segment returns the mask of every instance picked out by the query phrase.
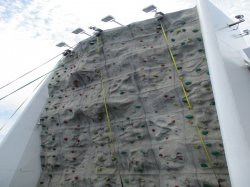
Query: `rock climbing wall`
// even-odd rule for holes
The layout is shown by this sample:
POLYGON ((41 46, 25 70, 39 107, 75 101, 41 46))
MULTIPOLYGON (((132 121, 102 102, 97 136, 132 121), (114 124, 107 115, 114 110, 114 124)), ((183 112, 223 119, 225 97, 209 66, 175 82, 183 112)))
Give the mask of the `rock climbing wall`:
POLYGON ((101 32, 98 38, 94 36, 79 43, 72 54, 66 56, 60 63, 49 85, 50 97, 41 118, 40 123, 42 127, 41 138, 41 160, 42 172, 38 186, 57 186, 102 187, 106 186, 123 187, 219 187, 229 187, 230 183, 215 105, 209 75, 200 27, 196 8, 165 15, 161 23, 168 36, 169 44, 165 41, 160 23, 156 18, 101 32), (177 64, 176 69, 167 47, 169 47, 177 64), (187 97, 193 107, 191 111, 188 106, 187 97), (183 92, 181 82, 182 82, 188 97, 183 92))

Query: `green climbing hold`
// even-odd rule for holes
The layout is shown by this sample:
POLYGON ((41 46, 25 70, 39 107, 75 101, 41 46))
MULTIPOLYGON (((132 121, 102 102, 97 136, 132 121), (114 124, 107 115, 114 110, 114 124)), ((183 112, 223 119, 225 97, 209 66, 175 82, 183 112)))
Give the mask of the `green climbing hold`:
POLYGON ((122 151, 121 154, 126 155, 128 153, 126 151, 122 151))
POLYGON ((198 37, 197 40, 198 41, 200 41, 201 43, 202 39, 203 38, 198 37))
POLYGON ((173 56, 175 57, 179 54, 175 54, 173 56))
POLYGON ((207 143, 206 146, 208 147, 212 147, 212 144, 211 143, 207 143))
POLYGON ((216 151, 213 151, 212 154, 213 155, 217 157, 218 156, 220 156, 220 152, 216 151))
POLYGON ((183 98, 182 101, 183 103, 187 103, 187 102, 186 98, 183 98))
POLYGON ((122 91, 121 90, 120 95, 122 95, 126 92, 122 91))
POLYGON ((143 136, 139 135, 137 137, 139 140, 143 138, 141 137, 143 136))
POLYGON ((182 42, 181 44, 182 46, 185 45, 185 42, 182 42))
POLYGON ((203 187, 211 187, 213 186, 207 183, 205 183, 204 182, 203 187))
POLYGON ((209 132, 206 130, 202 131, 203 136, 204 135, 207 135, 209 132))
POLYGON ((186 29, 182 29, 183 32, 186 32, 186 29))
POLYGON ((129 180, 127 179, 125 179, 123 180, 125 184, 129 184, 129 180))
POLYGON ((170 40, 173 42, 175 42, 175 39, 173 38, 170 40))
POLYGON ((143 124, 139 127, 144 128, 146 126, 143 124))
POLYGON ((205 72, 208 74, 206 75, 210 75, 209 71, 205 72))
POLYGON ((175 30, 171 30, 169 32, 171 33, 175 30))
POLYGON ((201 163, 200 166, 204 168, 204 167, 208 167, 209 166, 205 163, 201 163))
POLYGON ((191 85, 192 83, 192 81, 185 81, 185 85, 191 85))
POLYGON ((193 119, 193 115, 189 114, 185 116, 187 119, 193 119))
POLYGON ((204 53, 204 49, 199 49, 198 52, 202 53, 203 51, 204 53))
POLYGON ((145 151, 141 150, 139 151, 144 155, 145 155, 145 151))
POLYGON ((138 106, 136 106, 134 107, 138 109, 142 107, 140 105, 136 105, 138 106))
POLYGON ((201 68, 197 68, 196 71, 196 72, 200 72, 201 70, 201 68))
POLYGON ((195 33, 199 31, 198 29, 193 29, 192 31, 195 33))
POLYGON ((211 101, 210 104, 211 105, 215 105, 215 101, 211 101))
POLYGON ((180 66, 176 68, 179 70, 181 70, 183 68, 180 66))

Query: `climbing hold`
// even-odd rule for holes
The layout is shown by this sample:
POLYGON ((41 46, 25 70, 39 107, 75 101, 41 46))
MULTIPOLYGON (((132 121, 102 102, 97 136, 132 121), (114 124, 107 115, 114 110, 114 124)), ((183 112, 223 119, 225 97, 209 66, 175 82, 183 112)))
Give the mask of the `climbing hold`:
POLYGON ((142 123, 140 127, 143 128, 146 126, 143 124, 142 123))
POLYGON ((125 184, 129 184, 129 180, 128 179, 124 179, 123 181, 125 184))
POLYGON ((134 107, 138 109, 142 107, 140 105, 136 105, 138 106, 136 106, 134 107))
POLYGON ((121 90, 120 95, 122 95, 126 92, 122 91, 121 90))
POLYGON ((220 152, 216 151, 213 151, 212 154, 213 155, 217 157, 218 156, 220 156, 220 152))
POLYGON ((198 29, 193 29, 192 31, 195 33, 199 31, 198 29))
POLYGON ((121 154, 126 155, 128 153, 125 151, 121 151, 121 154))
POLYGON ((191 85, 192 83, 192 81, 187 81, 189 80, 185 81, 185 85, 191 85))
POLYGON ((181 70, 183 68, 180 66, 176 68, 179 70, 181 70))
POLYGON ((189 114, 185 116, 187 119, 193 119, 193 115, 191 114, 189 114))
POLYGON ((207 183, 203 183, 203 187, 211 187, 213 186, 207 183))
POLYGON ((200 149, 202 147, 198 144, 195 144, 194 147, 196 149, 200 149))
POLYGON ((143 138, 141 137, 143 136, 139 135, 136 137, 140 140, 143 138))
POLYGON ((200 41, 201 43, 202 39, 203 38, 198 37, 197 40, 198 41, 200 41))
POLYGON ((170 40, 173 42, 175 42, 175 39, 173 38, 170 40))
POLYGON ((114 161, 116 161, 116 157, 113 156, 111 160, 114 161))
POLYGON ((204 168, 204 167, 208 167, 206 163, 201 163, 200 166, 204 168))
POLYGON ((211 105, 215 105, 215 101, 211 101, 210 104, 211 105))
POLYGON ((212 144, 211 143, 207 143, 206 146, 208 147, 212 147, 212 144))
POLYGON ((183 98, 182 101, 183 103, 187 103, 187 102, 186 98, 183 98))
POLYGON ((186 32, 186 29, 182 29, 183 32, 186 32))
POLYGON ((64 141, 67 141, 69 139, 66 137, 65 136, 64 141))
POLYGON ((185 42, 182 42, 181 44, 182 46, 185 45, 185 42))
POLYGON ((155 78, 159 77, 157 76, 159 75, 154 75, 155 78))
POLYGON ((201 52, 205 52, 204 49, 199 49, 198 52, 203 53, 201 52))
POLYGON ((207 130, 203 130, 202 133, 203 135, 207 135, 209 132, 207 130))
POLYGON ((75 176, 74 179, 77 180, 80 178, 77 176, 75 176))
POLYGON ((194 71, 199 72, 201 71, 201 68, 198 68, 194 71))

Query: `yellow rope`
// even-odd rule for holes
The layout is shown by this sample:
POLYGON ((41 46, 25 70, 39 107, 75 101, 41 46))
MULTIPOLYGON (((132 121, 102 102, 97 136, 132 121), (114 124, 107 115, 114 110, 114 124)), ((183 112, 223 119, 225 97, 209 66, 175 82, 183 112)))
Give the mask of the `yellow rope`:
POLYGON ((107 124, 109 131, 109 136, 111 143, 113 139, 112 129, 111 128, 111 124, 108 111, 107 106, 107 101, 104 87, 103 78, 101 73, 100 71, 101 79, 101 90, 103 91, 101 91, 103 98, 104 105, 106 116, 107 124))
POLYGON ((99 54, 100 50, 100 44, 99 37, 100 36, 96 37, 96 41, 97 43, 96 48, 97 46, 97 51, 99 54))
MULTIPOLYGON (((189 99, 183 83, 183 77, 182 79, 179 75, 179 70, 178 70, 176 61, 174 57, 168 41, 168 37, 167 36, 164 28, 162 23, 161 22, 161 26, 162 32, 163 34, 168 47, 168 50, 171 56, 172 61, 180 81, 183 92, 185 97, 188 104, 188 108, 189 108, 191 114, 193 115, 193 109, 189 99)), ((209 152, 205 143, 205 141, 201 133, 201 131, 199 127, 197 126, 195 126, 197 133, 199 137, 201 143, 204 150, 210 166, 212 169, 215 176, 217 180, 217 176, 214 170, 213 166, 212 162, 213 164, 212 158, 209 152)))

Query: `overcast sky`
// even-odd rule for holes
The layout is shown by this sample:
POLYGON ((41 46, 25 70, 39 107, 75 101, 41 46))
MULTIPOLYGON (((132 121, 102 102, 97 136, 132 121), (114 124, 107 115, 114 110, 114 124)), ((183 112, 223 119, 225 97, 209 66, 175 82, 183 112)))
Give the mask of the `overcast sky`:
MULTIPOLYGON (((31 69, 62 52, 65 49, 54 47, 57 43, 63 41, 70 45, 74 45, 88 36, 82 35, 77 36, 71 33, 75 28, 80 27, 84 28, 88 33, 92 34, 92 31, 88 30, 88 26, 96 26, 105 29, 116 27, 116 23, 104 23, 100 21, 105 16, 111 14, 120 22, 125 25, 136 21, 152 18, 153 14, 146 14, 141 11, 144 7, 153 4, 157 6, 159 11, 166 13, 192 7, 196 5, 196 0, 125 0, 123 1, 113 0, 24 0, 0 0, 0 52, 1 56, 0 81, 0 87, 31 69)), ((238 14, 244 14, 246 18, 247 22, 243 24, 242 29, 250 28, 250 0, 212 0, 215 4, 223 9, 232 18, 238 14)), ((29 87, 5 99, 0 101, 0 126, 5 123, 11 114, 16 108, 27 96, 32 95, 32 91, 39 81, 33 84, 29 87)), ((60 58, 57 58, 40 71, 34 73, 9 87, 0 90, 0 97, 30 81, 52 68, 60 58)))

